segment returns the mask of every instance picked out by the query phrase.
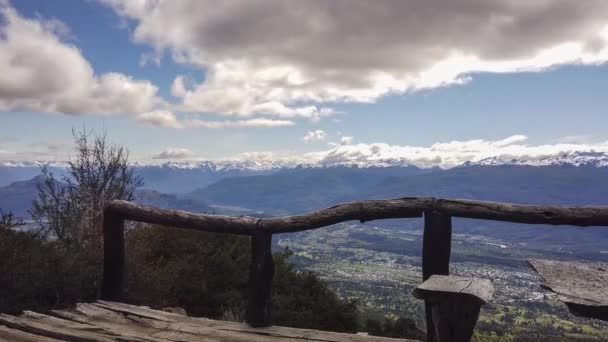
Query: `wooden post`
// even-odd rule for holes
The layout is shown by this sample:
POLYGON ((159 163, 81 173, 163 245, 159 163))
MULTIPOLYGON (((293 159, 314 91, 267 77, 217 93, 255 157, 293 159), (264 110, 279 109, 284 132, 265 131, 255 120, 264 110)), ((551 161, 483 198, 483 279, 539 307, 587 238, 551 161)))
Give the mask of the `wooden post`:
POLYGON ((494 289, 490 280, 470 277, 461 277, 434 275, 415 289, 413 295, 417 298, 423 299, 429 304, 433 322, 432 326, 427 327, 428 332, 433 331, 435 338, 438 342, 470 342, 479 314, 481 306, 488 302, 492 299, 494 289))
POLYGON ((118 214, 114 213, 110 210, 105 210, 103 218, 104 254, 104 263, 101 296, 104 300, 118 301, 122 300, 125 268, 124 224, 124 220, 118 214))
MULTIPOLYGON (((449 275, 449 263, 451 251, 452 226, 451 221, 451 217, 433 210, 427 210, 424 215, 424 227, 422 257, 422 264, 423 280, 425 281, 432 275, 449 275)), ((429 301, 425 299, 425 307, 427 334, 427 342, 436 342, 431 306, 429 301)))
POLYGON ((263 327, 271 325, 271 295, 272 283, 274 272, 274 265, 271 248, 272 246, 272 234, 268 232, 257 232, 251 235, 251 262, 249 284, 249 298, 246 316, 247 323, 253 327, 263 327))

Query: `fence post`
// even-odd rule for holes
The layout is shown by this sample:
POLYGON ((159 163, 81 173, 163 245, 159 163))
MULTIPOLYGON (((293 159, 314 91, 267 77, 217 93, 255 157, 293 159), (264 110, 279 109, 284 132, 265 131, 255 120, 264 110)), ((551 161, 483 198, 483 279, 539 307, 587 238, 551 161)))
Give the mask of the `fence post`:
MULTIPOLYGON (((451 217, 434 210, 428 210, 424 212, 424 227, 422 257, 422 265, 423 281, 425 281, 432 275, 449 275, 449 263, 451 251, 452 228, 451 217)), ((429 302, 425 300, 425 307, 427 334, 427 342, 435 342, 436 338, 431 310, 429 302)))
POLYGON ((249 297, 246 316, 247 323, 253 327, 263 327, 271 325, 271 297, 272 281, 274 273, 274 265, 271 248, 272 246, 272 234, 269 232, 257 232, 251 235, 251 262, 249 278, 249 297))
POLYGON ((104 241, 103 272, 101 296, 105 300, 118 301, 122 300, 125 269, 124 223, 124 221, 121 216, 111 211, 106 209, 103 216, 103 233, 104 241))

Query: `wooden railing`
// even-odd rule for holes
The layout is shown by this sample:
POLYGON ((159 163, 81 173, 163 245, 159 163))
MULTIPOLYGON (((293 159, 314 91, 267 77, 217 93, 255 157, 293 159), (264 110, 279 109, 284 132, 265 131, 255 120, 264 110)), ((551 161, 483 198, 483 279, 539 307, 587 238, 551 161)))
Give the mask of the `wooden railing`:
MULTIPOLYGON (((451 249, 452 217, 470 218, 531 224, 590 226, 608 226, 608 207, 554 206, 527 205, 481 201, 428 198, 401 198, 396 199, 361 201, 338 205, 301 215, 271 218, 235 217, 216 215, 196 214, 178 210, 161 209, 125 201, 113 201, 105 208, 103 225, 104 233, 104 270, 102 288, 102 299, 118 301, 122 299, 125 269, 124 221, 128 220, 219 233, 247 235, 251 236, 252 255, 249 279, 249 295, 246 316, 247 323, 256 328, 271 325, 271 288, 274 268, 271 250, 272 234, 309 230, 351 220, 366 221, 385 219, 424 217, 424 228, 422 258, 423 281, 435 274, 448 276, 451 249)), ((427 327, 432 327, 432 319, 427 303, 426 312, 427 327)), ((432 329, 428 329, 428 341, 434 341, 432 329)))

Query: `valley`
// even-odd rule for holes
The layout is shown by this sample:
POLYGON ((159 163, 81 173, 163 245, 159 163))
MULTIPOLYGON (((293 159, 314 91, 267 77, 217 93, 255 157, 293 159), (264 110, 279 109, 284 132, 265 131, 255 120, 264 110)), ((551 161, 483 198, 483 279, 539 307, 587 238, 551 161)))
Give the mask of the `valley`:
MULTIPOLYGON (((413 290, 421 281, 420 249, 422 233, 420 228, 403 229, 394 223, 380 226, 372 222, 367 224, 345 223, 322 229, 276 237, 275 242, 277 249, 288 248, 293 252, 292 260, 302 269, 316 272, 343 298, 355 301, 363 311, 374 317, 412 317, 420 327, 424 325, 424 304, 411 296, 413 290)), ((477 333, 478 340, 522 338, 542 332, 542 336, 553 339, 602 341, 608 338, 608 324, 596 320, 582 319, 571 315, 563 305, 556 301, 553 294, 541 288, 539 278, 525 262, 526 258, 540 257, 549 258, 572 258, 572 254, 558 252, 547 255, 546 251, 524 248, 511 242, 479 235, 454 234, 450 274, 491 279, 495 287, 494 301, 483 308, 477 333)))

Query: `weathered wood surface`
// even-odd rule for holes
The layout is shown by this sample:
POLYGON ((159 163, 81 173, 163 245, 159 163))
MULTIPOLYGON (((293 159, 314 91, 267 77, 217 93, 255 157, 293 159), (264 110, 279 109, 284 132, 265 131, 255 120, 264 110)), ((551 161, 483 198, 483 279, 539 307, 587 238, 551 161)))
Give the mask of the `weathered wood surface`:
POLYGON ((557 294, 559 300, 565 303, 573 314, 580 316, 605 320, 608 320, 608 263, 590 263, 536 259, 529 259, 528 262, 544 281, 542 286, 557 294))
POLYGON ((258 218, 244 216, 236 217, 217 215, 196 214, 180 210, 166 209, 162 209, 121 200, 112 201, 106 208, 104 215, 112 214, 119 215, 122 219, 148 223, 172 226, 180 228, 186 228, 211 232, 215 232, 248 235, 257 230, 258 218))
POLYGON ((532 224, 570 225, 583 226, 608 226, 608 207, 554 206, 529 205, 483 201, 407 197, 395 199, 358 201, 318 210, 307 214, 263 219, 245 216, 236 217, 217 215, 196 214, 179 210, 161 209, 125 201, 112 201, 106 208, 106 214, 115 214, 123 219, 214 232, 250 235, 259 231, 268 231, 272 233, 294 232, 313 229, 351 220, 368 221, 381 219, 421 217, 424 211, 436 211, 448 216, 503 221, 532 224))
POLYGON ((478 300, 483 304, 487 303, 493 298, 494 288, 490 280, 486 279, 471 277, 443 276, 441 275, 434 275, 418 286, 414 291, 414 296, 419 299, 434 298, 439 298, 444 295, 462 295, 469 296, 478 300))
POLYGON ((403 341, 407 340, 385 338, 282 327, 253 328, 245 324, 190 317, 183 315, 115 302, 100 301, 93 303, 80 303, 72 310, 56 310, 47 315, 27 311, 18 317, 0 314, 0 341, 34 342, 79 341, 135 341, 158 342, 180 341, 189 342, 207 341, 216 342, 222 341, 239 342, 275 342, 313 340, 311 341, 356 342, 370 341, 375 342, 403 341))
POLYGON ((61 341, 56 339, 44 337, 37 335, 32 334, 18 330, 12 329, 2 325, 0 325, 0 341, 25 342, 56 342, 61 341))
POLYGON ((402 218, 412 218, 421 217, 425 208, 432 204, 432 198, 397 198, 399 199, 375 200, 368 200, 336 205, 331 207, 318 210, 307 214, 264 219, 260 221, 260 228, 275 233, 295 232, 319 228, 342 222, 353 220, 357 220, 363 222, 381 219, 402 218))
POLYGON ((529 224, 569 225, 580 226, 608 226, 608 207, 604 206, 563 206, 541 205, 530 205, 484 201, 453 199, 436 199, 434 205, 437 210, 451 216, 457 217, 511 222, 529 224))
POLYGON ((430 312, 432 320, 427 327, 427 341, 434 342, 465 342, 470 341, 480 312, 481 306, 491 300, 494 289, 492 284, 489 280, 471 277, 461 277, 437 275, 433 275, 416 288, 413 293, 416 298, 424 299, 427 307, 427 316, 430 312))

